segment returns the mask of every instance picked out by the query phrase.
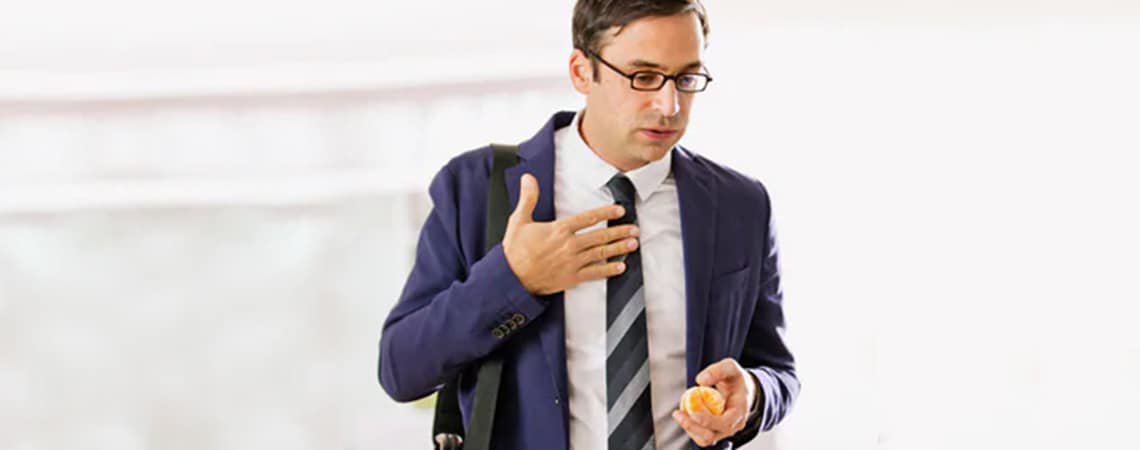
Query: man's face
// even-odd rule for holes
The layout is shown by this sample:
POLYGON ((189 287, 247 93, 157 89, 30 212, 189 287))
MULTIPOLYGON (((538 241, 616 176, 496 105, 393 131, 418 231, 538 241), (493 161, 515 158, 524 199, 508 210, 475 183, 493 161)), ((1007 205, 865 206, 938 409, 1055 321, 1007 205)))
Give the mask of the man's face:
MULTIPOLYGON (((674 82, 669 80, 659 91, 638 91, 631 88, 630 80, 599 62, 596 80, 575 80, 576 87, 586 95, 586 114, 589 130, 591 145, 600 148, 626 170, 660 159, 672 148, 685 132, 693 94, 678 91, 674 82)), ((687 13, 670 16, 641 18, 628 24, 614 37, 615 29, 609 31, 600 54, 601 58, 628 74, 643 70, 653 70, 669 75, 700 72, 704 43, 699 20, 695 14, 687 13)), ((592 77, 592 68, 586 63, 586 78, 592 77)))

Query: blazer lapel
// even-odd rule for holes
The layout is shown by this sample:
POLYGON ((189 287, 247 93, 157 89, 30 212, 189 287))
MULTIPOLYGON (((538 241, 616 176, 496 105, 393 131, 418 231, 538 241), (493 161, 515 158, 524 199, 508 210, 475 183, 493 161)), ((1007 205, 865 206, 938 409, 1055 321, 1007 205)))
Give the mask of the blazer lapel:
POLYGON ((708 302, 713 265, 717 206, 717 185, 697 164, 689 152, 678 147, 674 152, 672 169, 676 181, 680 208, 684 262, 686 302, 686 344, 687 380, 693 384, 704 359, 704 340, 706 333, 708 302))

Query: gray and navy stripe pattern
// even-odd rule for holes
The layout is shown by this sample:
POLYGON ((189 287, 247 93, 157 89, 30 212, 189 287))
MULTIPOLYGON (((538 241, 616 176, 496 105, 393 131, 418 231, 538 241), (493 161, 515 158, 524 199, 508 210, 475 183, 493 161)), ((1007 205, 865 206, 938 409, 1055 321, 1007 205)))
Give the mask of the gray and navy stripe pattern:
MULTIPOLYGON (((607 279, 606 382, 608 421, 608 450, 650 450, 655 448, 651 401, 645 300, 642 275, 640 248, 624 257, 626 269, 622 274, 607 279)), ((631 181, 623 174, 617 174, 607 185, 617 203, 622 205, 626 211, 625 217, 608 222, 609 226, 637 223, 635 206, 636 190, 631 181)))

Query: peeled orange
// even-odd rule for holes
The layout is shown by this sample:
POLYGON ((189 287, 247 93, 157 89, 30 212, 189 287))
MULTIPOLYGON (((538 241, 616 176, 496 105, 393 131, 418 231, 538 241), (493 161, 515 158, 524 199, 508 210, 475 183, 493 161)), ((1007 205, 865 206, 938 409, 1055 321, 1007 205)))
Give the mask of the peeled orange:
POLYGON ((702 410, 717 416, 723 414, 725 407, 725 399, 718 391, 711 387, 695 386, 685 391, 681 398, 680 408, 690 414, 702 410))

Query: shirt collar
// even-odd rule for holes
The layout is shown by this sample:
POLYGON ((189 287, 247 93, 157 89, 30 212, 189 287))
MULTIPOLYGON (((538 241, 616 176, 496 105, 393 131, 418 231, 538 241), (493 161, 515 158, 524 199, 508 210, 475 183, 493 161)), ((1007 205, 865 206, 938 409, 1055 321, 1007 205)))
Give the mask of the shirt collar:
MULTIPOLYGON (((565 152, 563 161, 574 177, 592 188, 605 188, 606 184, 617 174, 618 170, 602 159, 587 145, 581 135, 579 125, 585 109, 576 113, 566 133, 559 133, 559 151, 565 152)), ((661 159, 649 163, 637 169, 625 173, 636 189, 641 202, 646 201, 652 193, 659 189, 670 174, 673 151, 671 148, 661 159)))

